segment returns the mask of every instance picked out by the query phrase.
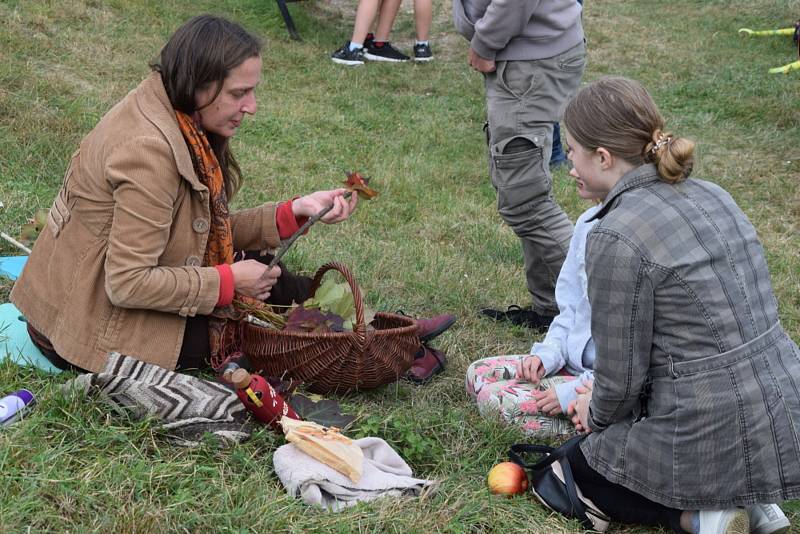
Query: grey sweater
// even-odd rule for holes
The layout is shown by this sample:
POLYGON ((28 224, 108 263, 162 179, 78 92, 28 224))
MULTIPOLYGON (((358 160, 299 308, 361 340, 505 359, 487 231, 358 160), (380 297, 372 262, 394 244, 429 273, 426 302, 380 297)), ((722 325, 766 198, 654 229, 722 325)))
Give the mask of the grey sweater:
POLYGON ((582 41, 584 37, 581 20, 582 7, 574 0, 453 0, 453 16, 456 29, 471 42, 471 47, 483 58, 497 60, 528 60, 549 58, 568 50, 582 41))

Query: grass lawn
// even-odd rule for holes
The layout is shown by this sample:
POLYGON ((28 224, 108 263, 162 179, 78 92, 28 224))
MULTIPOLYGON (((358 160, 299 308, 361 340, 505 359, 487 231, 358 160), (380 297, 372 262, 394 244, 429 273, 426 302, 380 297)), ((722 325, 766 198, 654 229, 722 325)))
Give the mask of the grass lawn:
MULTIPOLYGON (((449 1, 436 1, 432 42, 436 60, 429 64, 339 66, 327 57, 350 36, 355 2, 323 1, 290 4, 304 42, 289 41, 275 2, 263 0, 161 0, 82 0, 42 1, 4 0, 0 5, 0 203, 0 229, 13 236, 36 210, 51 205, 70 154, 99 118, 147 74, 148 64, 174 29, 192 15, 209 11, 229 16, 265 38, 264 82, 259 90, 259 113, 244 125, 233 144, 247 179, 234 205, 242 207, 337 185, 351 168, 373 177, 381 196, 362 204, 350 222, 332 227, 318 225, 286 255, 290 268, 308 272, 333 259, 352 267, 371 308, 427 315, 446 311, 458 314, 459 322, 435 343, 449 355, 448 372, 425 388, 402 383, 337 399, 359 419, 351 433, 377 435, 395 445, 420 477, 441 479, 440 491, 428 500, 384 500, 335 514, 319 512, 286 495, 272 469, 271 454, 284 440, 264 429, 242 446, 221 450, 209 443, 192 450, 170 446, 151 421, 135 422, 109 413, 105 404, 59 393, 71 374, 52 376, 0 362, 0 393, 29 387, 41 400, 26 421, 0 430, 0 532, 74 531, 157 532, 165 531, 500 532, 575 532, 579 525, 548 513, 531 498, 491 498, 485 486, 486 471, 505 456, 509 445, 524 439, 517 431, 481 419, 464 395, 463 374, 470 361, 489 354, 526 352, 534 338, 524 329, 493 324, 475 316, 481 306, 527 303, 519 242, 494 211, 494 192, 489 184, 482 127, 485 112, 481 77, 466 66, 467 44, 451 28, 449 1)), ((767 254, 784 328, 800 341, 800 74, 768 75, 768 69, 797 59, 789 37, 740 38, 736 29, 789 27, 800 13, 800 1, 588 0, 584 19, 590 48, 586 82, 611 73, 641 79, 660 104, 670 130, 698 141, 696 175, 714 180, 731 192, 757 228, 767 254)), ((554 193, 573 220, 584 208, 564 170, 554 176, 554 193)), ((413 15, 408 1, 395 24, 395 41, 408 51, 413 43, 413 15)), ((794 523, 800 524, 800 505, 787 502, 783 507, 794 523)), ((0 279, 0 303, 7 302, 11 283, 0 279)), ((13 246, 0 241, 0 256, 18 253, 13 246)), ((642 529, 616 528, 616 532, 646 532, 642 529)))

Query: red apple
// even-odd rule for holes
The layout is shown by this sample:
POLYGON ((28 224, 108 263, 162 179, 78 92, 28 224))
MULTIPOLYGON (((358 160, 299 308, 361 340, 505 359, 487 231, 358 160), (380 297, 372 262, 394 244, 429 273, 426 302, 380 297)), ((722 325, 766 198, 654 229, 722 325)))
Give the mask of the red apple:
POLYGON ((494 466, 488 473, 487 481, 490 491, 494 494, 511 495, 524 493, 528 487, 528 479, 525 470, 517 464, 512 462, 504 462, 494 466))

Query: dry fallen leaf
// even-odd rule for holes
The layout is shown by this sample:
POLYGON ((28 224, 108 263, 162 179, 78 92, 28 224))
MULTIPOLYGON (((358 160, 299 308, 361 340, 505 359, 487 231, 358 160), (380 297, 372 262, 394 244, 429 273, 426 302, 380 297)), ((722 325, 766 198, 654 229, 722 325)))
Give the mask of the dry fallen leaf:
POLYGON ((360 173, 354 171, 346 173, 348 179, 344 182, 345 188, 351 191, 356 191, 360 198, 367 200, 371 199, 377 196, 378 192, 368 186, 370 178, 361 177, 360 173))
POLYGON ((20 236, 20 241, 29 246, 33 244, 46 224, 49 211, 48 209, 39 209, 34 215, 34 217, 21 227, 20 236))

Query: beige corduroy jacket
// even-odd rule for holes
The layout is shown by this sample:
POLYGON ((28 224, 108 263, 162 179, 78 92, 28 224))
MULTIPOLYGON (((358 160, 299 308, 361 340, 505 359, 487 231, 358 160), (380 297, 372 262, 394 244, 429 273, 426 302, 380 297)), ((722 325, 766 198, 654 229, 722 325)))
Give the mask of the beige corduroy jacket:
MULTIPOLYGON (((180 352, 187 316, 211 313, 219 297, 219 275, 213 266, 202 266, 210 222, 209 193, 194 171, 192 160, 158 73, 153 73, 103 117, 96 127, 82 140, 69 165, 62 186, 50 210, 48 220, 10 297, 32 326, 48 337, 57 352, 70 363, 94 372, 103 371, 108 352, 115 351, 174 370, 180 352)), ((231 214, 235 250, 263 250, 279 244, 273 203, 231 214)))

